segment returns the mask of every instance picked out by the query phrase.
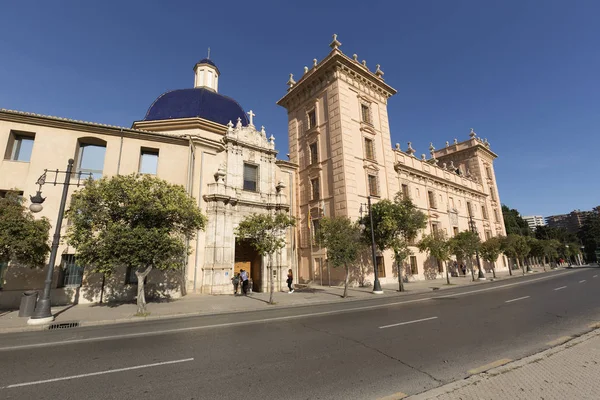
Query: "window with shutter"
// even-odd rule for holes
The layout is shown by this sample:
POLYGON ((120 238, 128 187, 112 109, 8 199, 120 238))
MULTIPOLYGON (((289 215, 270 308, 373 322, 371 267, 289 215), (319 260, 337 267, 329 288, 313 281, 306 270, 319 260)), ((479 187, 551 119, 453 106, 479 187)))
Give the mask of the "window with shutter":
POLYGON ((243 184, 243 189, 250 191, 258 191, 258 166, 256 165, 248 164, 244 163, 243 184))
POLYGON ((374 144, 373 140, 366 138, 364 138, 364 142, 365 158, 369 160, 375 160, 374 149, 374 144))
POLYGON ((369 174, 368 177, 369 195, 372 196, 379 196, 378 184, 377 180, 377 176, 369 174))

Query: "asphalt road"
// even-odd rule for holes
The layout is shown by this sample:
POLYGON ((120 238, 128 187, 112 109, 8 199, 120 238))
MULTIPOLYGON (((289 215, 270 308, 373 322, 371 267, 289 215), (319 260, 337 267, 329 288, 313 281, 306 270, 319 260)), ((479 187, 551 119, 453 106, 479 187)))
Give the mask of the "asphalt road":
POLYGON ((413 394, 468 376, 470 371, 499 360, 521 358, 549 347, 551 342, 561 337, 582 334, 591 323, 600 322, 600 268, 577 268, 504 281, 410 296, 266 311, 54 331, 0 335, 1 399, 298 399, 376 399, 400 393, 413 394))

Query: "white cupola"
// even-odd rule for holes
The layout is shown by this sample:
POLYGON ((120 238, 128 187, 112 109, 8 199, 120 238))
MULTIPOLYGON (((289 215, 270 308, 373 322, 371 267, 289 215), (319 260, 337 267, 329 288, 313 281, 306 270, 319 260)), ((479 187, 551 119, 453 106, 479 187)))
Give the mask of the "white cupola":
POLYGON ((220 73, 217 67, 213 61, 208 58, 206 58, 199 61, 194 67, 195 79, 194 88, 206 88, 218 93, 218 80, 220 73))

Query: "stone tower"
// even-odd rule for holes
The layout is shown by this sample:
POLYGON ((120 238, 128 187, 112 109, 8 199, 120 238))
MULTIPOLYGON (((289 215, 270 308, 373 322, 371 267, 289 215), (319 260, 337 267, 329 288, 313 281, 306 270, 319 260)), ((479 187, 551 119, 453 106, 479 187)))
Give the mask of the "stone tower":
POLYGON ((378 64, 375 71, 370 71, 365 60, 359 61, 357 55, 348 58, 339 48, 341 44, 334 34, 330 53, 319 63, 315 58, 311 67, 304 67, 303 76, 296 82, 290 73, 287 94, 276 103, 288 110, 289 160, 298 165, 299 192, 300 260, 299 279, 304 280, 318 280, 329 275, 324 264, 325 255, 316 242, 310 242, 321 216, 347 216, 355 220, 359 215, 359 209, 370 194, 374 202, 381 198, 392 198, 398 190, 398 183, 394 169, 394 157, 391 144, 387 107, 387 99, 397 91, 384 82, 383 73, 378 64))

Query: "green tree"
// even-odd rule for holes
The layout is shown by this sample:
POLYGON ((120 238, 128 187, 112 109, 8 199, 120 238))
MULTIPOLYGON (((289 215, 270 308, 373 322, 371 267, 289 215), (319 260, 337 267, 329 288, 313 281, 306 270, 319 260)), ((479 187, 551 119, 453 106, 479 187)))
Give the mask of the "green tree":
POLYGON ((473 270, 473 257, 480 248, 481 242, 479 235, 471 231, 462 231, 449 240, 450 244, 451 252, 455 255, 457 259, 465 259, 469 261, 472 278, 472 280, 475 280, 473 270))
POLYGON ((438 261, 446 264, 446 272, 447 284, 450 284, 449 273, 447 265, 447 261, 449 260, 452 253, 450 242, 446 236, 445 232, 438 230, 431 234, 426 235, 421 239, 417 245, 420 251, 426 251, 430 256, 434 257, 438 261))
POLYGON ((50 223, 46 218, 36 219, 32 215, 23 204, 23 200, 13 192, 9 192, 4 198, 0 198, 0 264, 8 263, 32 267, 43 267, 50 250, 48 243, 49 237, 50 223))
POLYGON ((502 205, 502 212, 506 230, 507 234, 516 234, 525 236, 529 236, 531 232, 527 222, 522 218, 519 212, 515 209, 510 209, 507 205, 502 205))
POLYGON ((596 261, 600 262, 597 258, 596 251, 600 249, 600 213, 596 212, 586 219, 583 225, 578 232, 578 236, 584 248, 585 254, 587 261, 596 261))
MULTIPOLYGON (((514 234, 509 234, 503 239, 501 248, 503 253, 508 257, 516 259, 518 267, 521 268, 522 264, 522 258, 526 256, 529 252, 530 248, 525 237, 520 235, 514 234)), ((511 267, 509 267, 510 274, 512 275, 511 267)), ((525 275, 525 270, 523 266, 522 270, 525 275)))
POLYGON ((267 266, 270 283, 270 295, 269 304, 274 304, 273 299, 274 285, 272 269, 273 266, 272 257, 275 252, 282 249, 286 246, 286 229, 295 225, 295 219, 287 214, 283 213, 279 213, 269 214, 255 214, 249 215, 241 221, 235 231, 235 235, 241 239, 248 239, 256 251, 262 256, 267 256, 268 262, 267 266))
POLYGON ((482 258, 488 262, 492 263, 492 267, 493 277, 496 278, 495 271, 495 263, 501 253, 502 237, 496 236, 488 239, 481 244, 480 250, 482 258))
POLYGON ((547 259, 550 266, 551 269, 552 267, 552 260, 556 260, 558 257, 558 249, 562 246, 560 242, 558 240, 554 239, 549 239, 551 240, 543 240, 541 241, 543 245, 544 249, 544 253, 546 258, 547 259))
MULTIPOLYGON (((400 292, 404 290, 402 277, 402 266, 405 260, 411 253, 408 247, 408 243, 416 238, 418 232, 426 227, 427 220, 427 216, 419 210, 410 199, 398 193, 393 201, 385 199, 376 203, 371 206, 371 211, 373 215, 373 227, 376 246, 381 252, 391 248, 394 252, 394 256, 398 271, 399 288, 400 292)), ((370 217, 369 213, 360 219, 359 224, 369 227, 363 231, 363 239, 365 243, 371 244, 370 217)))
POLYGON ((318 240, 327 248, 327 255, 328 261, 334 268, 341 267, 345 268, 344 292, 342 297, 346 299, 349 277, 349 268, 358 258, 361 251, 361 230, 358 224, 345 217, 324 218, 320 219, 320 229, 316 232, 318 240))
POLYGON ((544 260, 546 251, 545 246, 544 240, 540 240, 533 237, 528 237, 528 243, 530 250, 529 255, 535 259, 542 260, 542 264, 545 272, 546 270, 546 265, 544 260))
POLYGON ((206 220, 193 198, 188 195, 182 186, 170 184, 158 178, 147 175, 118 175, 111 178, 105 177, 99 180, 88 180, 83 189, 73 194, 68 214, 71 224, 68 229, 67 242, 75 248, 77 257, 83 264, 92 266, 93 271, 109 276, 118 268, 123 266, 133 268, 138 279, 137 300, 138 314, 146 314, 146 302, 144 288, 144 280, 153 268, 161 270, 179 270, 184 268, 184 257, 190 252, 185 240, 194 237, 198 230, 204 229, 206 220))

